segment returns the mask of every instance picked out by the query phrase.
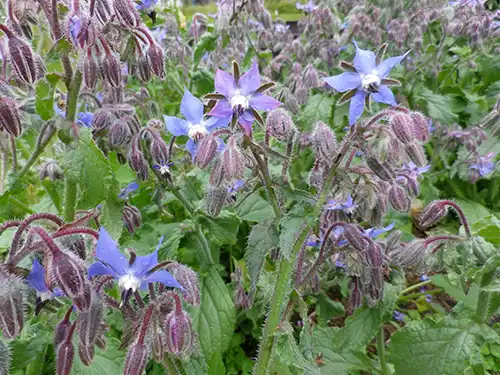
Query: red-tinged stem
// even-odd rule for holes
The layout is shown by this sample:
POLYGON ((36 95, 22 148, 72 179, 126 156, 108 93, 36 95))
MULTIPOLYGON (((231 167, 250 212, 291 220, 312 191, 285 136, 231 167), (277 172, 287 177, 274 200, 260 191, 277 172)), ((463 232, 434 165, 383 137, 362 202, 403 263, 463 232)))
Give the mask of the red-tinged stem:
POLYGON ((91 17, 93 17, 95 8, 95 0, 90 0, 89 12, 91 17))
POLYGON ((0 30, 4 32, 8 38, 11 38, 16 36, 12 33, 12 32, 6 25, 2 24, 0 24, 0 30))
POLYGON ((0 226, 0 235, 6 230, 10 228, 19 226, 22 222, 23 221, 15 220, 11 220, 13 221, 8 221, 4 223, 0 226))
POLYGON ((459 205, 452 201, 448 200, 445 200, 441 202, 445 205, 451 206, 457 213, 459 215, 461 222, 464 227, 465 232, 467 237, 471 238, 471 234, 469 225, 464 213, 462 209, 459 205))
POLYGON ((71 343, 72 341, 72 337, 76 328, 77 322, 78 321, 74 321, 70 328, 70 329, 67 335, 66 340, 67 343, 71 343))
POLYGON ((156 294, 154 289, 154 285, 151 283, 148 284, 148 285, 150 300, 154 301, 156 298, 156 294))
POLYGON ((139 308, 144 308, 145 306, 144 302, 138 291, 135 291, 134 294, 134 298, 136 299, 137 305, 138 303, 139 308))
POLYGON ((96 230, 89 228, 80 228, 76 227, 78 228, 69 228, 64 230, 60 230, 53 235, 53 238, 56 238, 69 235, 76 234, 87 234, 93 236, 96 240, 99 239, 99 234, 96 230))
POLYGON ((154 309, 154 305, 150 305, 146 311, 141 328, 140 335, 139 333, 138 343, 143 346, 144 342, 144 341, 151 319, 154 309))
POLYGON ((61 254, 61 251, 57 244, 56 244, 51 236, 41 227, 34 227, 30 229, 30 231, 39 235, 46 244, 53 256, 59 254, 61 254))
POLYGON ((105 302, 108 306, 112 307, 118 310, 121 310, 120 305, 120 303, 112 297, 107 294, 103 294, 105 302))
POLYGON ((357 150, 355 149, 353 149, 350 154, 348 160, 347 160, 345 165, 345 169, 347 169, 349 168, 351 163, 352 163, 353 158, 355 157, 357 150))
POLYGON ((108 44, 102 34, 99 34, 99 38, 106 54, 107 55, 111 55, 111 51, 108 44))
POLYGON ((100 291, 104 286, 107 283, 113 280, 113 277, 111 276, 101 276, 99 280, 94 285, 97 292, 101 292, 100 291))
POLYGON ((142 39, 140 40, 143 40, 147 45, 147 42, 148 40, 151 45, 154 45, 155 43, 154 39, 152 37, 144 28, 140 27, 135 30, 138 31, 134 34, 142 39), (139 36, 137 32, 139 32, 143 34, 147 39, 147 41, 145 41, 139 36))
POLYGON ((63 320, 65 321, 63 322, 68 322, 70 321, 70 317, 73 311, 73 305, 71 305, 66 312, 63 320))
POLYGON ((300 250, 297 258, 297 262, 295 278, 295 285, 297 286, 299 283, 302 273, 303 266, 304 262, 305 254, 307 246, 306 247, 307 242, 304 242, 300 250))
POLYGON ((428 238, 425 240, 424 245, 426 247, 433 243, 433 242, 446 240, 453 241, 459 241, 464 240, 462 237, 450 235, 443 235, 439 236, 436 236, 428 238))

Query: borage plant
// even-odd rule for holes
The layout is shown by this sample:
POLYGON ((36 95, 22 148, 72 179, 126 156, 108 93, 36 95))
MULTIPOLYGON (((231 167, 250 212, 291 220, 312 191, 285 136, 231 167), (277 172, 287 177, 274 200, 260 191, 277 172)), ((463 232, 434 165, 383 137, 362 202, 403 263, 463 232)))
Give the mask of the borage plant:
POLYGON ((351 0, 330 8, 328 2, 289 3, 300 19, 295 26, 274 18, 261 1, 219 1, 214 17, 197 13, 186 23, 180 9, 161 8, 155 1, 112 0, 15 2, 8 0, 0 47, 0 219, 0 374, 173 374, 177 375, 284 374, 372 374, 445 375, 494 373, 500 370, 497 317, 500 222, 497 217, 496 144, 499 131, 498 64, 494 58, 500 18, 485 1, 461 1, 443 4, 423 2, 385 6, 351 0))

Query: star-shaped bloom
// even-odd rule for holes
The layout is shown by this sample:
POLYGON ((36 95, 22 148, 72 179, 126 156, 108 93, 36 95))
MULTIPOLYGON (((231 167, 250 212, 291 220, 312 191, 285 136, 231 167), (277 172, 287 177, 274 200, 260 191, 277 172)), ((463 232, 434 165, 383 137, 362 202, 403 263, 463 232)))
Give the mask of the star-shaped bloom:
POLYGON ((36 257, 33 262, 32 268, 26 278, 28 285, 34 289, 37 293, 37 297, 43 301, 55 298, 56 297, 64 296, 63 290, 56 288, 52 291, 49 290, 46 284, 45 272, 45 268, 41 264, 36 257))
POLYGON ((272 111, 282 103, 269 96, 262 93, 274 85, 272 83, 261 85, 261 76, 259 72, 257 62, 254 62, 250 70, 240 77, 238 65, 233 62, 234 72, 234 76, 228 73, 219 69, 216 73, 215 80, 215 87, 218 94, 209 94, 206 98, 217 99, 217 103, 208 114, 216 117, 229 119, 234 116, 236 117, 247 135, 251 135, 253 121, 257 118, 258 121, 263 123, 262 119, 257 111, 272 111))
POLYGON ((417 179, 421 177, 423 173, 428 172, 432 165, 428 165, 423 167, 419 167, 412 161, 411 160, 408 164, 404 164, 400 171, 402 175, 397 177, 402 179, 404 175, 408 178, 417 179))
POLYGON ((494 152, 490 152, 485 155, 481 156, 480 156, 475 160, 476 162, 472 164, 469 165, 469 168, 472 169, 477 170, 480 176, 485 176, 491 173, 495 170, 495 163, 491 161, 495 156, 496 154, 494 152))
POLYGON ((354 203, 351 194, 348 194, 348 196, 345 202, 343 203, 333 200, 331 200, 327 203, 326 208, 328 210, 333 211, 337 210, 342 211, 347 214, 351 214, 358 206, 358 205, 354 203))
POLYGON ((182 290, 182 287, 168 271, 164 270, 153 270, 158 264, 158 249, 161 244, 162 239, 154 252, 145 256, 134 256, 129 260, 119 251, 117 245, 104 228, 100 227, 99 236, 96 247, 96 257, 98 261, 92 264, 88 270, 88 274, 89 278, 100 275, 108 275, 114 277, 117 281, 122 293, 130 294, 140 289, 146 288, 149 283, 160 282, 166 286, 178 288, 182 290))
POLYGON ((166 176, 170 175, 170 167, 174 164, 171 162, 165 162, 167 163, 159 164, 155 164, 151 167, 159 171, 161 175, 166 176))
POLYGON ((409 51, 403 55, 389 58, 381 62, 383 52, 386 48, 381 48, 380 56, 376 56, 373 52, 360 49, 355 41, 353 40, 356 50, 356 54, 354 58, 353 65, 346 63, 340 65, 348 71, 335 76, 324 78, 325 82, 339 92, 346 92, 341 101, 351 100, 349 111, 349 125, 353 125, 361 116, 364 110, 366 100, 368 105, 370 96, 377 102, 388 104, 393 106, 397 105, 394 95, 387 85, 391 85, 398 84, 398 82, 387 78, 388 75, 392 68, 403 60, 408 55, 409 51))
POLYGON ((379 228, 371 228, 364 230, 365 234, 372 239, 373 239, 384 233, 385 233, 393 229, 395 225, 395 223, 393 222, 385 227, 379 228))
POLYGON ((138 189, 139 187, 138 183, 134 181, 130 183, 127 186, 121 190, 118 196, 118 198, 123 199, 127 199, 131 192, 132 192, 138 189))
POLYGON ((319 5, 315 5, 313 1, 311 0, 310 0, 305 4, 301 4, 300 2, 296 2, 296 8, 305 12, 306 13, 310 13, 317 9, 319 5))
POLYGON ((194 161, 197 147, 197 142, 207 135, 211 133, 216 129, 227 126, 229 122, 230 118, 226 116, 225 118, 213 117, 206 119, 204 117, 204 107, 202 102, 191 94, 188 90, 186 90, 182 99, 180 109, 181 113, 184 115, 185 119, 164 115, 164 120, 168 131, 175 136, 187 136, 190 138, 186 143, 186 148, 191 154, 194 161))

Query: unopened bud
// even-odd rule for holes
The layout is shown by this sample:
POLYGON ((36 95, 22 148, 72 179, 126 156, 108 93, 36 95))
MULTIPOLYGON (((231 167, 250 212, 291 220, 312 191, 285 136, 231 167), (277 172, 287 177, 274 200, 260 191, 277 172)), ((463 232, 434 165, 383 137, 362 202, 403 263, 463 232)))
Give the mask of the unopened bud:
POLYGON ((389 190, 388 195, 391 204, 394 209, 401 212, 408 212, 411 205, 411 201, 407 194, 405 189, 401 186, 397 184, 393 184, 389 190))
MULTIPOLYGON (((115 88, 120 88, 122 83, 121 80, 121 70, 119 60, 110 52, 104 55, 101 62, 101 73, 104 80, 111 86, 115 88)), ((120 1, 129 1, 127 0, 117 0, 120 1)))
POLYGON ((137 66, 139 74, 140 77, 143 82, 146 83, 150 81, 152 77, 152 72, 150 64, 147 57, 142 55, 137 58, 137 66))
POLYGON ((160 329, 156 329, 153 335, 152 347, 152 351, 154 360, 158 363, 162 363, 164 361, 165 351, 165 339, 164 334, 160 329))
POLYGON ((115 147, 121 146, 127 143, 131 135, 130 129, 126 122, 120 119, 119 119, 110 126, 108 135, 108 139, 111 145, 115 147))
POLYGON ((82 363, 86 366, 90 366, 94 357, 95 353, 94 350, 94 346, 88 346, 84 345, 80 340, 78 347, 78 351, 79 357, 82 363))
POLYGON ((98 66, 96 61, 93 57, 89 49, 88 53, 86 58, 84 58, 83 65, 83 80, 84 84, 87 89, 92 90, 95 88, 97 82, 97 78, 98 66))
POLYGON ((74 347, 72 342, 72 338, 74 331, 76 323, 73 323, 68 333, 68 337, 58 346, 56 353, 56 375, 70 375, 73 363, 74 357, 74 347))
POLYGON ((382 265, 382 250, 380 246, 371 240, 366 250, 365 257, 368 266, 373 267, 381 267, 382 265))
POLYGON ((398 113, 391 117, 390 124, 391 128, 394 133, 400 142, 407 144, 411 142, 414 136, 413 124, 414 122, 410 116, 406 114, 402 113, 398 113))
POLYGON ((11 64, 19 79, 29 85, 31 85, 35 83, 38 77, 36 59, 30 45, 24 40, 13 35, 9 37, 8 46, 11 64))
POLYGON ((112 10, 110 4, 108 0, 95 0, 95 12, 94 12, 96 17, 102 25, 106 25, 109 21, 111 18, 112 14, 112 10))
POLYGON ((9 274, 0 267, 0 330, 5 338, 16 338, 20 333, 23 327, 24 317, 24 286, 22 280, 15 276, 9 274))
POLYGON ((411 117, 413 121, 413 126, 414 134, 419 141, 423 142, 427 142, 429 139, 429 130, 428 126, 429 120, 425 118, 425 116, 418 112, 412 112, 411 117))
POLYGON ((134 29, 139 26, 141 21, 140 16, 131 0, 114 0, 113 3, 115 14, 120 24, 125 28, 134 29))
POLYGON ((300 106, 297 99, 293 94, 289 93, 286 97, 285 106, 288 110, 294 114, 296 114, 299 112, 300 108, 300 106))
POLYGON ((206 198, 207 213, 211 216, 214 217, 218 216, 223 206, 226 201, 228 193, 226 186, 216 186, 218 187, 213 187, 208 190, 206 198))
POLYGON ((295 94, 297 101, 299 105, 303 105, 306 104, 309 98, 309 91, 306 87, 301 85, 296 89, 295 94))
MULTIPOLYGON (((94 346, 102 328, 104 317, 104 305, 102 300, 98 293, 93 293, 90 306, 87 311, 83 311, 78 314, 77 324, 81 346, 88 348, 94 346)), ((91 353, 93 358, 93 352, 85 351, 89 356, 91 353)))
POLYGON ((223 181, 225 176, 225 172, 223 166, 221 157, 217 157, 211 171, 209 182, 211 186, 219 186, 222 182, 223 181))
POLYGON ((421 265, 424 259, 426 251, 425 240, 417 240, 410 243, 405 246, 400 246, 396 254, 392 256, 392 262, 396 265, 406 268, 413 267, 417 267, 421 265))
POLYGON ((140 342, 136 342, 131 345, 126 357, 124 371, 124 375, 142 375, 144 371, 146 366, 149 353, 146 345, 140 342))
POLYGON ((136 173, 140 180, 145 181, 148 179, 149 174, 147 162, 143 154, 140 150, 132 148, 128 155, 128 159, 129 165, 136 173))
POLYGON ((370 268, 370 282, 367 286, 367 291, 369 295, 372 300, 377 301, 381 300, 383 296, 383 276, 380 268, 370 268))
POLYGON ((177 308, 168 314, 165 319, 164 326, 164 330, 166 334, 166 348, 168 352, 177 355, 184 355, 189 353, 193 349, 194 343, 194 333, 189 315, 185 312, 177 308))
POLYGON ((370 240, 366 236, 356 225, 350 224, 344 224, 343 229, 343 233, 345 237, 352 247, 359 251, 364 252, 369 244, 370 240))
POLYGON ((412 143, 405 145, 405 150, 408 155, 413 162, 419 167, 424 167, 428 164, 424 149, 423 148, 420 144, 416 142, 412 142, 412 143))
POLYGON ((309 175, 309 185, 319 191, 323 185, 324 181, 324 172, 322 168, 320 163, 315 163, 309 175))
POLYGON ((54 336, 54 348, 58 348, 58 347, 66 338, 71 327, 71 323, 69 319, 70 313, 71 312, 65 314, 65 316, 61 322, 59 322, 55 329, 54 336))
POLYGON ((225 172, 225 177, 229 179, 233 179, 235 180, 243 178, 244 163, 244 159, 242 154, 237 144, 235 137, 231 137, 228 142, 228 146, 223 153, 222 158, 223 167, 225 172))
POLYGON ((203 169, 207 167, 214 158, 218 147, 217 141, 213 135, 209 135, 203 138, 199 141, 198 146, 196 153, 195 162, 199 168, 203 169))
POLYGON ((420 225, 424 228, 429 228, 435 225, 447 214, 447 210, 445 205, 440 201, 434 201, 427 206, 421 213, 419 217, 419 221, 420 225))
POLYGON ((361 306, 362 302, 362 296, 361 286, 358 278, 355 278, 352 283, 351 285, 349 299, 349 307, 351 311, 361 306))
POLYGON ((160 165, 164 165, 168 163, 169 157, 168 147, 164 141, 161 137, 157 137, 153 138, 150 144, 150 150, 151 158, 152 156, 154 162, 160 165))
POLYGON ((200 303, 200 292, 198 283, 197 274, 190 268, 184 265, 177 263, 170 263, 165 267, 172 275, 182 286, 184 288, 183 295, 184 299, 189 303, 194 306, 198 306, 200 303))
POLYGON ((122 215, 122 220, 125 226, 129 233, 133 234, 136 228, 140 228, 142 224, 142 217, 140 212, 137 207, 126 204, 124 207, 122 215))
POLYGON ((331 165, 336 155, 336 151, 338 147, 337 141, 334 133, 326 124, 322 122, 318 122, 314 131, 312 138, 316 153, 317 158, 328 165, 331 165))
POLYGON ((369 168, 381 179, 385 181, 391 181, 395 179, 395 174, 391 167, 386 163, 379 161, 379 159, 372 155, 366 155, 366 162, 369 168))
POLYGON ((4 129, 8 133, 15 137, 21 136, 22 129, 19 110, 16 101, 13 99, 5 97, 0 97, 0 130, 4 129))
POLYGON ((294 126, 292 120, 286 111, 280 108, 278 108, 271 111, 268 115, 266 121, 266 128, 270 135, 281 141, 286 141, 290 140, 293 136, 295 132, 294 126))
POLYGON ((147 50, 147 54, 149 62, 151 69, 156 76, 162 79, 165 77, 165 73, 164 56, 162 48, 156 44, 151 44, 147 50))
POLYGON ((53 160, 51 160, 47 162, 40 168, 39 173, 40 179, 43 180, 47 178, 51 179, 53 181, 64 178, 63 177, 63 172, 59 165, 57 161, 53 160))
POLYGON ((307 69, 304 78, 304 84, 306 87, 310 89, 318 87, 319 83, 317 71, 313 68, 311 64, 309 64, 306 69, 307 69))
POLYGON ((105 129, 115 122, 116 117, 113 113, 109 105, 105 105, 94 113, 92 120, 92 127, 95 131, 99 131, 105 129))

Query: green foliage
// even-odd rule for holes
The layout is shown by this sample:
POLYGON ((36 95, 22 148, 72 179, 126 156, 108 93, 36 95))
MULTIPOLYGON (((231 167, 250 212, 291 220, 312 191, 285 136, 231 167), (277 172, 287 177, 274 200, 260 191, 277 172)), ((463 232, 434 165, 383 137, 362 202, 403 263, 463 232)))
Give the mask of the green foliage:
POLYGON ((111 375, 119 375, 123 373, 123 368, 125 356, 123 352, 118 350, 120 344, 118 340, 114 338, 108 339, 106 350, 96 348, 95 356, 90 366, 85 366, 80 360, 78 356, 75 357, 75 362, 71 374, 74 375, 100 375, 104 374, 111 375))

